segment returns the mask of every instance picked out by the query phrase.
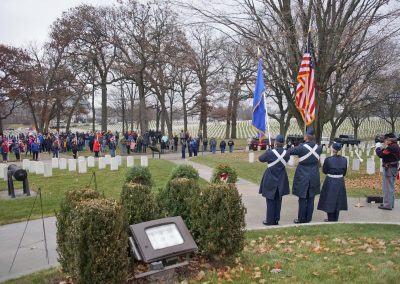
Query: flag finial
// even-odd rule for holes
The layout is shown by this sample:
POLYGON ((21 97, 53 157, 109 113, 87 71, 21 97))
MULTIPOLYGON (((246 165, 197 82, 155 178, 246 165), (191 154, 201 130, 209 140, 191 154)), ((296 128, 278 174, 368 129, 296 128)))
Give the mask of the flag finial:
POLYGON ((262 58, 262 53, 260 47, 258 47, 258 50, 257 55, 259 59, 262 58))

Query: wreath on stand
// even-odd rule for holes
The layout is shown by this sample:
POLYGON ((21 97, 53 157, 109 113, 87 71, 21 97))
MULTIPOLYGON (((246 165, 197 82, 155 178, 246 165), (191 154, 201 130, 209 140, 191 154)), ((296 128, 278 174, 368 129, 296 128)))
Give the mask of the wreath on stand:
POLYGON ((214 169, 213 174, 211 179, 211 183, 227 183, 234 184, 238 181, 238 176, 236 170, 228 165, 224 164, 220 164, 214 169))

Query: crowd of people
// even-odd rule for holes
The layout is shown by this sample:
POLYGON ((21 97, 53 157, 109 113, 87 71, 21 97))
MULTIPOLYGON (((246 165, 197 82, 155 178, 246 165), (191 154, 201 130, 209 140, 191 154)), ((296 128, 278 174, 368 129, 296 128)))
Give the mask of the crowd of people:
MULTIPOLYGON (((279 224, 282 200, 282 196, 290 194, 288 177, 286 170, 286 164, 289 160, 291 155, 299 156, 299 162, 295 172, 292 189, 292 193, 298 197, 298 215, 293 223, 309 223, 312 219, 314 208, 314 200, 316 195, 320 194, 318 209, 327 213, 326 222, 336 222, 339 218, 339 212, 348 209, 346 191, 344 178, 347 172, 347 159, 339 154, 343 144, 337 143, 332 144, 332 156, 326 158, 323 165, 322 172, 326 175, 321 190, 319 165, 322 147, 316 143, 313 129, 308 129, 304 137, 304 142, 296 147, 284 148, 284 136, 278 135, 275 139, 275 148, 267 151, 259 157, 259 161, 268 163, 268 167, 263 176, 260 186, 259 193, 266 198, 267 211, 266 218, 263 224, 268 226, 279 224)), ((394 186, 399 167, 400 153, 400 148, 393 133, 384 134, 383 141, 375 144, 376 155, 382 159, 383 172, 382 179, 383 203, 378 206, 379 209, 390 210, 394 207, 394 186)))

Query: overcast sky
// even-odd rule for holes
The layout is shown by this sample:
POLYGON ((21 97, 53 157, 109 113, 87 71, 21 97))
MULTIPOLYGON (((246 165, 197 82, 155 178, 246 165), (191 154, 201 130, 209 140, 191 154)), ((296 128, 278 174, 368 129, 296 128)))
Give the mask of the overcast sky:
POLYGON ((42 43, 48 38, 49 28, 52 23, 59 17, 62 15, 62 12, 83 3, 94 5, 111 5, 117 2, 115 0, 0 0, 0 43, 17 47, 21 47, 32 41, 42 43))

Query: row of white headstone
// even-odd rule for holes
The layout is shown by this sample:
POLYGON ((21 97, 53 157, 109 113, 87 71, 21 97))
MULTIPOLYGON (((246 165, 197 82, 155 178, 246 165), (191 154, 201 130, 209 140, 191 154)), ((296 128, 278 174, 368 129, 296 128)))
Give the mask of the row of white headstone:
MULTIPOLYGON (((376 170, 375 162, 374 158, 368 158, 367 160, 367 164, 366 173, 370 175, 374 175, 376 170)), ((361 163, 360 159, 356 158, 354 158, 352 164, 352 168, 350 168, 354 171, 360 171, 360 167, 361 163)), ((249 163, 254 163, 255 159, 255 155, 254 152, 250 152, 249 155, 249 163)), ((289 166, 293 166, 295 165, 295 161, 293 156, 290 156, 288 163, 289 166)), ((324 162, 326 158, 326 154, 322 154, 321 153, 320 158, 321 166, 324 162)), ((349 168, 350 161, 350 157, 346 156, 343 156, 347 159, 347 164, 349 168)), ((380 168, 381 173, 383 170, 382 164, 382 160, 380 160, 381 161, 380 168)))
MULTIPOLYGON (((26 170, 30 173, 36 173, 34 174, 44 175, 44 177, 51 177, 53 174, 53 169, 57 168, 61 170, 67 170, 71 172, 76 172, 78 169, 78 173, 87 173, 88 168, 96 167, 96 159, 93 157, 79 157, 78 159, 52 158, 51 163, 47 163, 42 161, 31 161, 28 159, 23 159, 22 164, 22 168, 26 170)), ((99 170, 105 169, 107 165, 110 165, 110 171, 116 171, 122 164, 122 156, 111 157, 109 154, 104 157, 99 157, 97 162, 99 170)), ((7 179, 7 172, 8 164, 0 164, 0 178, 7 179)), ((134 156, 126 156, 126 163, 127 167, 134 167, 134 156)), ((146 167, 148 166, 148 156, 140 156, 140 165, 146 167)))

